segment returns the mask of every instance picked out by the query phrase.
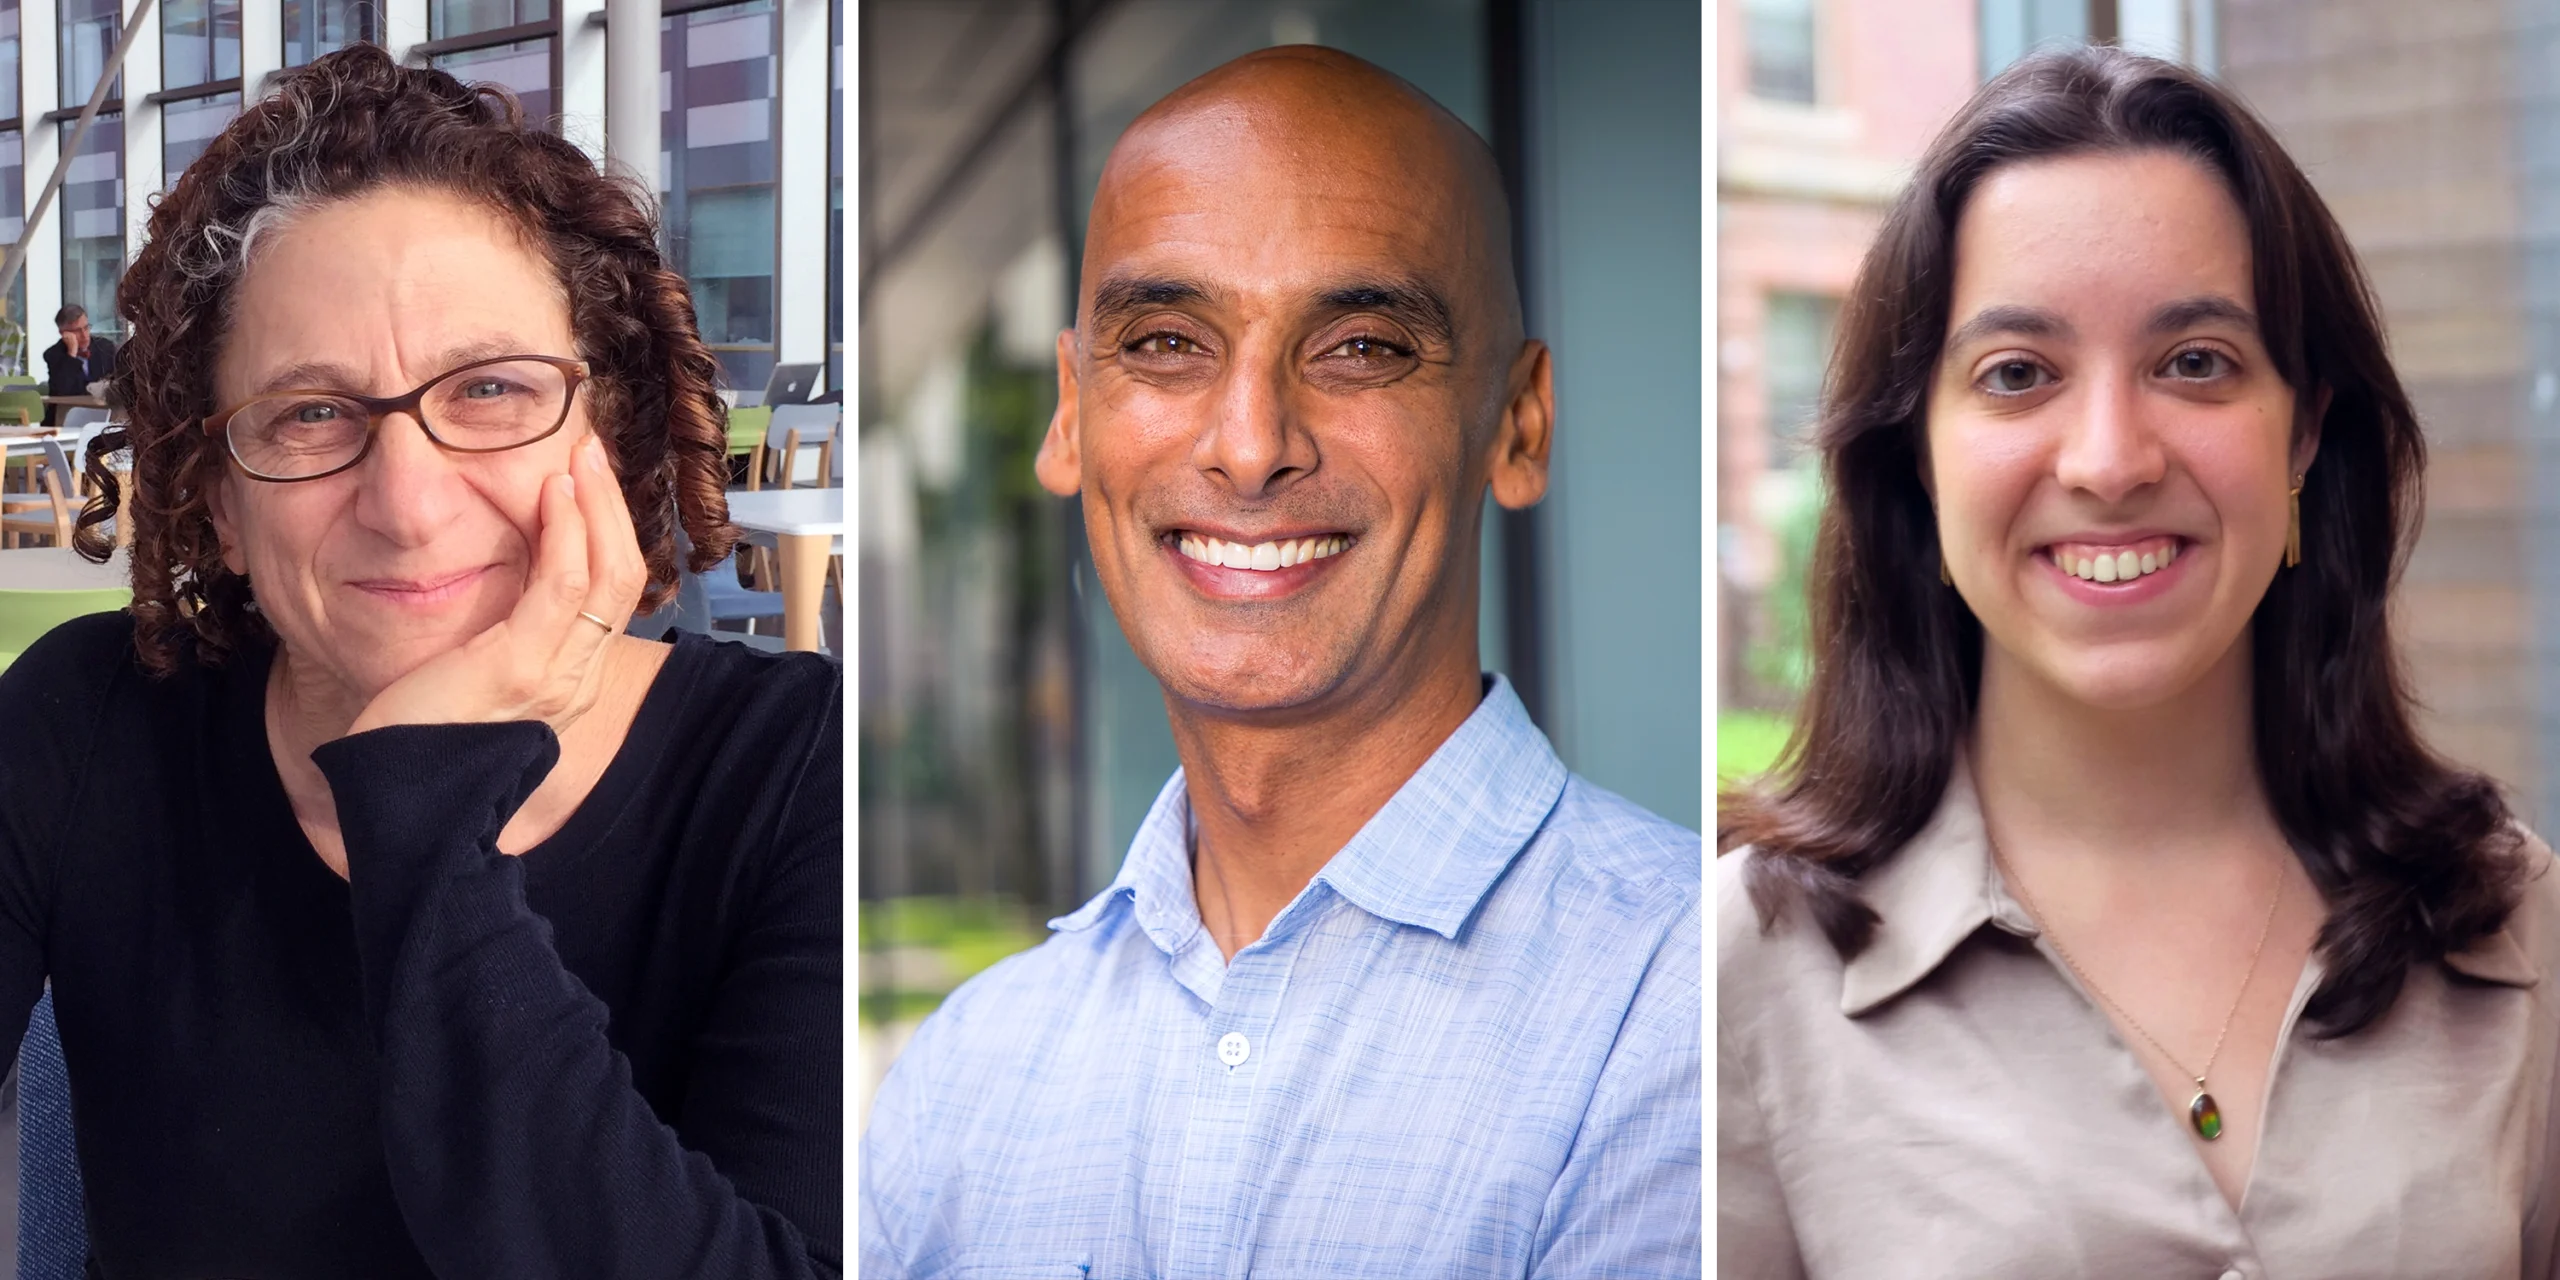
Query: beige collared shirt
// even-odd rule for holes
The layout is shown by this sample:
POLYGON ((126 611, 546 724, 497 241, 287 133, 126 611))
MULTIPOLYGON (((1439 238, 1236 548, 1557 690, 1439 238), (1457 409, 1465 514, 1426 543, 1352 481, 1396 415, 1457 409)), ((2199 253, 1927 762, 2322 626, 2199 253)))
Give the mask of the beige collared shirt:
POLYGON ((2559 1276, 2560 1188, 2555 1188, 2555 992, 2560 971, 2560 875, 2538 875, 2504 930, 2463 953, 2412 972, 2388 1013, 2352 1037, 2318 1040, 2300 1014, 2322 975, 2316 952, 2292 996, 2269 1081, 2260 1146, 2238 1212, 2227 1202, 2138 1059, 2061 963, 1995 872, 1970 779, 1960 768, 1931 824, 1863 884, 1882 921, 1869 948, 1846 964, 1800 909, 1763 934, 1740 879, 1747 849, 1718 860, 1718 1275, 1722 1277, 2194 1277, 2200 1280, 2466 1280, 2559 1276))

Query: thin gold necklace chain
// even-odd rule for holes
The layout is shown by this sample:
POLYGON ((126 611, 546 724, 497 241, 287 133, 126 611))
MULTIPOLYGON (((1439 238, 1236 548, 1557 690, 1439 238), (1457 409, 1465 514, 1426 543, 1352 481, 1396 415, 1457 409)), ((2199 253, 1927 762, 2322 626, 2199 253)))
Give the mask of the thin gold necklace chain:
MULTIPOLYGON (((2070 954, 2027 889, 2022 878, 2011 868, 1995 843, 1990 847, 1995 863, 2068 968, 2099 999, 2174 1067, 2187 1074, 2186 1068, 2122 1006, 2108 996, 2070 954)), ((2241 984, 2224 1019, 2202 1071, 2190 1074, 2201 1091, 2249 987, 2286 887, 2286 878, 2279 866, 2279 878, 2241 984)))

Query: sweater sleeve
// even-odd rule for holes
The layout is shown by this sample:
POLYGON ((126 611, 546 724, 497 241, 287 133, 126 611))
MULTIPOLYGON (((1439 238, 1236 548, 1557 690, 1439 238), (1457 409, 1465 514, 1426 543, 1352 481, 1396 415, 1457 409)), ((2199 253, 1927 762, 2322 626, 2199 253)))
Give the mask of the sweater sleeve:
MULTIPOLYGON (((313 753, 333 789, 346 848, 365 1011, 381 1056, 383 1128, 394 1192, 419 1249, 439 1277, 833 1277, 841 1271, 840 1189, 812 1187, 841 1157, 841 890, 813 882, 840 876, 841 823, 833 805, 793 806, 777 861, 780 886, 760 895, 739 939, 706 1031, 681 1133, 659 1120, 606 1035, 608 1010, 559 960, 547 923, 526 904, 520 860, 496 852, 497 834, 558 760, 557 741, 543 724, 396 725, 340 739, 313 753)), ((841 781, 808 776, 799 787, 840 787, 841 781)))

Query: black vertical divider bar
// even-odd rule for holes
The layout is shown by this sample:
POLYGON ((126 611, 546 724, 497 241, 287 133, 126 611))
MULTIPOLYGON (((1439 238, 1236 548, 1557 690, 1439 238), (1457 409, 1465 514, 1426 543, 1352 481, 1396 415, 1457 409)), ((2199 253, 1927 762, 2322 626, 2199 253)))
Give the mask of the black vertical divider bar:
MULTIPOLYGON (((1530 68, 1528 58, 1532 0, 1485 0, 1490 142, 1498 164, 1511 215, 1513 264, 1524 320, 1532 334, 1538 331, 1532 239, 1539 230, 1528 197, 1530 68)), ((1501 512, 1502 607, 1507 676, 1533 722, 1548 727, 1542 532, 1539 509, 1531 507, 1501 512)))
MULTIPOLYGON (((1085 870, 1092 862, 1093 784, 1086 732, 1092 708, 1087 610, 1082 584, 1087 551, 1080 502, 1072 499, 1057 503, 1067 590, 1066 645, 1070 732, 1066 746, 1069 804, 1069 827, 1064 870, 1046 886, 1049 907, 1058 915, 1071 911, 1092 887, 1084 884, 1085 870)), ((1057 37, 1050 45, 1046 80, 1052 116, 1054 218, 1062 249, 1063 284, 1070 325, 1074 325, 1079 298, 1082 237, 1078 209, 1077 130, 1071 83, 1073 39, 1083 20, 1077 0, 1051 0, 1057 37)))

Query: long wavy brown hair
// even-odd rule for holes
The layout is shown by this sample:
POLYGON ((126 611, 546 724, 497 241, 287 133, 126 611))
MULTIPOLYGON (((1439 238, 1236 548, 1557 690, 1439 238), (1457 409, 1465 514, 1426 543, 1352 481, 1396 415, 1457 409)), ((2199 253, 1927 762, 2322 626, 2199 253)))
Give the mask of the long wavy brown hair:
POLYGON ((698 572, 727 557, 737 537, 726 516, 727 443, 717 361, 700 338, 685 281, 667 266, 659 249, 652 197, 636 181, 609 175, 572 143, 525 121, 519 102, 501 86, 467 85, 444 71, 399 67, 380 46, 357 44, 284 75, 271 95, 243 111, 154 206, 144 247, 123 276, 117 303, 131 330, 111 380, 126 420, 94 441, 84 467, 93 487, 73 539, 81 554, 103 563, 112 552, 108 526, 123 496, 107 456, 132 449, 132 578, 137 649, 147 671, 168 673, 190 632, 199 660, 216 664, 248 642, 273 639, 245 579, 225 568, 206 498, 230 464, 225 446, 201 424, 214 409, 211 371, 232 318, 233 293, 260 240, 304 210, 394 185, 447 192, 484 205, 514 224, 550 264, 567 299, 579 356, 591 367, 586 411, 616 467, 650 573, 642 610, 659 608, 676 587, 676 524, 681 521, 698 572))
POLYGON ((1795 731, 1772 782, 1719 796, 1718 850, 1757 849, 1745 881, 1765 928, 1800 903, 1845 958, 1865 948, 1879 919, 1858 893, 1858 879, 1893 857, 1932 817, 1974 719, 1985 639, 1959 593, 1941 584, 1935 520, 1921 481, 1927 395, 1951 317, 1955 227, 1971 193, 1992 170, 2044 157, 2157 149, 2190 157, 2223 178, 2247 219, 2262 338, 2300 403, 2331 392, 2318 457, 2300 492, 2302 563, 2279 573, 2251 619, 2254 754, 2275 818, 2330 909, 2318 943, 2328 974, 2305 1012, 2333 1037, 2365 1027, 2392 1005, 2410 968, 2464 948, 2504 926, 2529 867, 2523 839, 2494 783, 2440 759, 2418 736, 2385 605, 2420 524, 2424 449, 2419 423, 2386 354, 2379 311, 2350 245, 2314 189, 2262 122, 2223 88, 2179 66, 2103 47, 2033 55, 1995 77, 1941 133, 1886 218, 1844 306, 1817 432, 1827 486, 1810 584, 1814 671, 1795 731))

